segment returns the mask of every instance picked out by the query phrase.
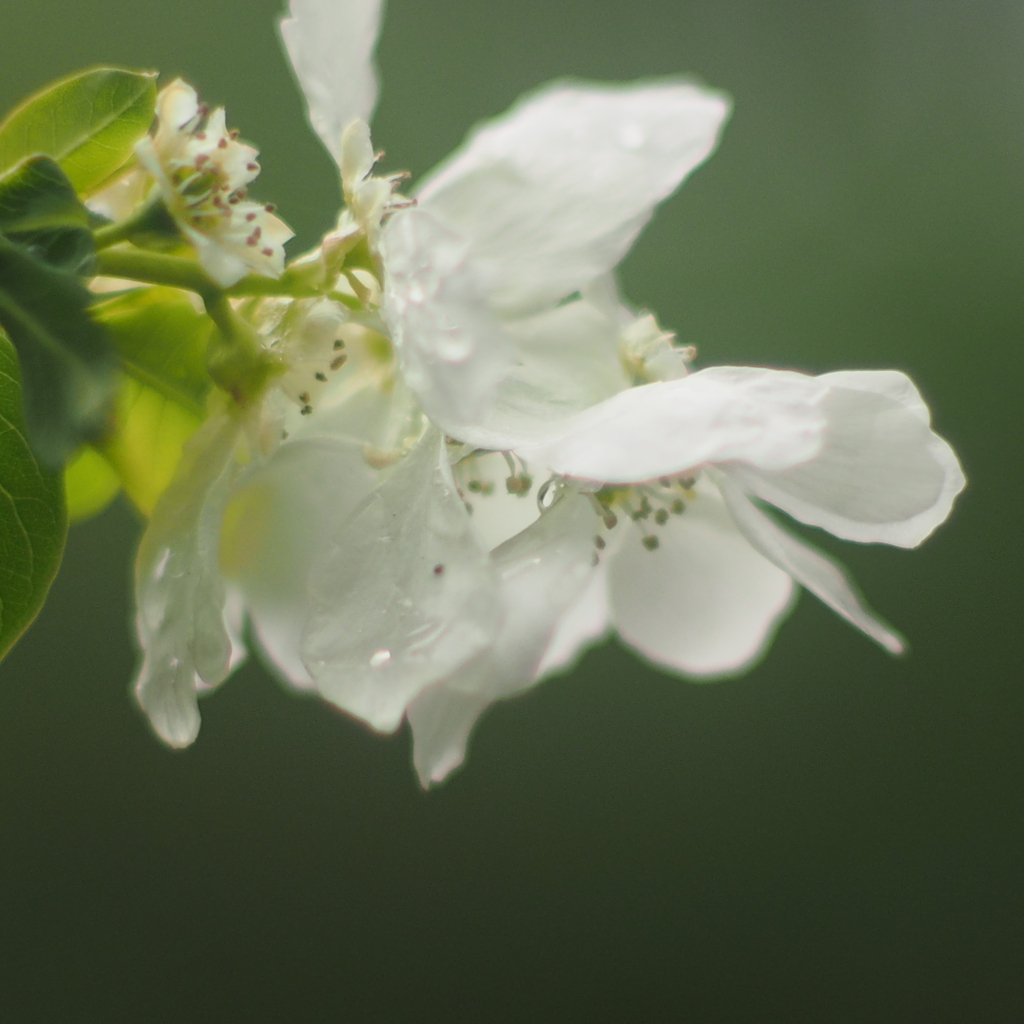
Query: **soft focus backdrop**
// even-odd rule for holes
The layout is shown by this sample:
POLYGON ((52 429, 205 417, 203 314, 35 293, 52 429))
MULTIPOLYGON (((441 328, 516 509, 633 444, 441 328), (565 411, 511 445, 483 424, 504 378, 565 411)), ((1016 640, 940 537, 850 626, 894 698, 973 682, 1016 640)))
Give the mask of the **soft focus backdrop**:
MULTIPOLYGON (((877 608, 910 636, 912 655, 893 661, 805 595, 763 664, 741 680, 699 687, 650 669, 612 643, 591 652, 575 672, 489 713, 475 735, 467 768, 429 796, 415 786, 406 734, 381 740, 317 701, 292 698, 251 663, 204 705, 204 729, 193 750, 173 754, 155 742, 126 693, 135 658, 129 627, 129 566, 140 524, 123 505, 72 531, 63 571, 41 618, 0 668, 0 1017, 8 1021, 569 1020, 1001 1021, 1021 1018, 1024 695, 1020 662, 1024 290, 1024 8, 1015 0, 849 0, 843 3, 741 0, 391 0, 379 55, 384 89, 373 133, 389 168, 424 173, 479 119, 501 113, 521 92, 557 75, 623 79, 683 71, 732 93, 737 107, 720 151, 659 213, 623 269, 625 291, 699 348, 700 359, 809 369, 896 367, 912 373, 961 456, 971 483, 948 524, 916 553, 818 541, 842 555, 877 608)), ((258 196, 276 202, 307 246, 330 224, 338 205, 331 165, 307 126, 272 26, 279 0, 3 0, 0 16, 0 108, 60 75, 106 61, 184 75, 263 151, 258 196)))

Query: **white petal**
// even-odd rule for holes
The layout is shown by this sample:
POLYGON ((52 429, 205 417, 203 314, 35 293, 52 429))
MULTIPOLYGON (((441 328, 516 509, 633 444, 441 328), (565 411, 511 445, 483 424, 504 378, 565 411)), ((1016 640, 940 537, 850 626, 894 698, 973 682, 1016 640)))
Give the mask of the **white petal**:
POLYGON ((753 546, 841 616, 893 654, 903 653, 904 645, 902 639, 872 611, 866 606, 845 570, 823 554, 796 537, 782 530, 770 517, 754 506, 728 473, 722 473, 717 483, 738 526, 753 546))
POLYGON ((730 105, 723 95, 674 79, 620 85, 553 83, 519 102, 503 116, 473 131, 462 148, 435 172, 417 195, 422 206, 441 217, 470 243, 472 260, 493 302, 506 311, 525 312, 557 302, 613 268, 626 253, 658 203, 671 194, 685 177, 711 154, 730 105))
POLYGON ((952 447, 930 429, 928 409, 910 379, 895 370, 829 373, 817 379, 831 388, 820 406, 827 420, 822 450, 810 461, 775 473, 741 466, 729 471, 749 490, 806 523, 824 528, 845 539, 913 547, 922 542, 949 514, 956 495, 964 488, 965 478, 952 447))
POLYGON ((378 88, 373 55, 380 28, 383 0, 289 0, 290 16, 280 20, 280 32, 295 74, 307 101, 310 123, 340 165, 342 130, 354 118, 370 121, 376 104, 378 88))
POLYGON ((606 560, 595 570, 585 591, 560 619, 536 672, 539 679, 571 667, 586 648, 598 642, 606 636, 611 627, 611 615, 606 566, 606 560))
POLYGON ((493 701, 521 691, 536 682, 537 668, 560 618, 585 588, 592 571, 594 513, 585 499, 568 494, 531 527, 503 545, 492 555, 500 582, 503 621, 492 646, 447 679, 423 691, 409 707, 408 715, 414 738, 414 763, 423 786, 438 782, 462 762, 469 734, 479 714, 493 701))
POLYGON ((427 414, 447 432, 459 437, 459 427, 477 420, 511 358, 511 342, 480 291, 474 273, 465 261, 466 247, 464 241, 427 212, 413 208, 394 215, 383 232, 382 253, 387 273, 383 312, 401 359, 407 383, 418 395, 427 414))
POLYGON ((828 389, 810 376, 792 372, 746 367, 713 367, 680 379, 631 388, 582 413, 549 427, 549 439, 517 446, 517 452, 528 461, 536 459, 563 475, 604 483, 628 483, 681 473, 709 462, 734 459, 773 469, 785 468, 810 458, 820 449, 824 420, 818 406, 828 389))
POLYGON ((313 613, 304 642, 304 660, 322 696, 383 732, 397 728, 407 705, 425 686, 452 673, 491 641, 499 620, 497 585, 490 562, 473 537, 468 515, 454 487, 441 434, 432 428, 413 452, 396 465, 337 536, 312 575, 311 590, 313 613))
POLYGON ((187 746, 197 737, 200 723, 196 690, 220 684, 238 660, 227 615, 227 596, 218 565, 218 539, 223 509, 238 468, 233 455, 239 436, 239 422, 230 416, 214 415, 186 445, 180 465, 168 489, 160 496, 140 544, 136 562, 136 626, 144 658, 133 688, 155 731, 171 746, 187 746))
POLYGON ((754 549, 737 528, 719 495, 705 483, 681 515, 672 515, 664 526, 650 528, 660 541, 659 548, 650 551, 641 544, 641 531, 629 520, 622 527, 629 531, 609 563, 609 584, 613 621, 621 637, 654 661, 694 676, 715 676, 740 671, 765 651, 776 626, 792 605, 792 579, 754 549))
POLYGON ((559 420, 584 410, 627 388, 630 384, 618 354, 619 309, 607 310, 583 297, 552 310, 505 325, 512 354, 494 390, 492 400, 483 407, 471 423, 449 423, 445 428, 449 434, 478 447, 506 451, 528 440, 542 440, 559 420))
POLYGON ((377 482, 380 474, 366 463, 362 444, 320 437, 290 441, 281 445, 270 459, 237 488, 226 511, 220 550, 222 569, 243 596, 256 635, 269 661, 286 681, 300 688, 310 688, 313 684, 300 655, 303 632, 312 612, 309 591, 310 574, 323 558, 333 539, 377 482))

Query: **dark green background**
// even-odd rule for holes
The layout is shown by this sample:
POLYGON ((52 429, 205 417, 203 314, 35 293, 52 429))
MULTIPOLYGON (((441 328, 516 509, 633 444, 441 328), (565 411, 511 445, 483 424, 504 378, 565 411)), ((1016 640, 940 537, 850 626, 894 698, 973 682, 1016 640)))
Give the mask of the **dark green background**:
MULTIPOLYGON (((649 669, 614 644, 591 653, 577 671, 489 714, 476 734, 468 768, 430 796, 415 787, 406 736, 378 739, 320 703, 291 698, 251 664, 205 705, 202 736, 191 751, 171 754, 154 740, 125 693, 135 658, 129 631, 128 567, 138 526, 121 506, 72 533, 64 570, 42 617, 0 670, 0 1016, 9 1021, 554 1020, 1000 1021, 1021 1019, 1024 700, 1021 681, 1022 357, 1024 338, 1024 13, 1019 2, 671 0, 393 0, 380 52, 384 89, 374 134, 391 167, 422 173, 456 144, 472 121, 501 112, 520 92, 559 74, 621 79, 683 70, 734 94, 737 109, 720 151, 653 222, 622 271, 628 293, 699 347, 703 363, 738 361, 807 368, 897 367, 913 373, 971 480, 950 522, 918 552, 836 545, 877 607, 909 634, 912 656, 892 661, 805 595, 763 665, 741 680, 701 688, 649 669)), ((338 203, 330 163, 309 131, 271 27, 277 1, 3 0, 0 16, 0 107, 84 64, 112 61, 186 75, 263 149, 259 195, 277 202, 306 245, 330 222, 338 203)))

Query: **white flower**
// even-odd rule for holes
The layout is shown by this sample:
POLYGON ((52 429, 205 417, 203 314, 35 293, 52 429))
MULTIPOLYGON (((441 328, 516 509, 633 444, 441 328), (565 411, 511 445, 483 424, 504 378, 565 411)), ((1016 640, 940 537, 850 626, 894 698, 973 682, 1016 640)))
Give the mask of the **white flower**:
MULTIPOLYGON (((797 518, 851 540, 914 546, 945 518, 964 480, 952 449, 929 429, 927 409, 908 379, 897 373, 839 373, 817 378, 768 370, 717 368, 686 376, 685 358, 651 320, 625 312, 610 275, 655 207, 711 152, 729 107, 722 97, 676 80, 622 88, 555 83, 479 130, 416 191, 417 209, 398 214, 384 226, 385 317, 407 380, 430 418, 452 437, 478 449, 513 452, 539 477, 549 472, 593 493, 592 535, 605 554, 590 586, 562 621, 539 673, 570 659, 582 643, 613 625, 651 659, 696 676, 734 672, 756 658, 791 599, 795 579, 891 651, 902 649, 900 639, 862 604, 840 568, 780 528, 750 501, 750 495, 773 503, 797 518)), ((472 718, 504 688, 452 678, 435 683, 409 706, 421 779, 437 779, 459 761, 472 718)), ((474 529, 491 546, 528 526, 516 501, 497 489, 474 503, 474 529)), ((324 70, 311 55, 290 49, 315 125, 334 124, 324 70)), ((321 40, 330 35, 331 7, 293 3, 292 32, 321 40)), ((351 689, 370 688, 370 677, 357 682, 344 660, 330 667, 351 689)), ((321 616, 320 635, 339 634, 341 620, 321 616)), ((544 593, 534 588, 515 599, 528 605, 544 593)), ((512 691, 531 681, 521 666, 512 691)), ((389 709, 389 724, 398 719, 400 700, 389 709)))
POLYGON ((416 192, 417 208, 395 213, 394 178, 375 178, 367 125, 377 96, 372 59, 381 6, 377 0, 293 0, 281 32, 309 104, 311 121, 339 166, 347 209, 310 262, 327 274, 363 238, 385 280, 349 279, 367 311, 351 315, 331 300, 266 300, 253 316, 292 370, 265 399, 259 419, 237 429, 251 460, 236 474, 239 446, 190 498, 192 515, 173 518, 178 499, 159 504, 149 531, 160 540, 169 516, 176 540, 148 544, 139 620, 149 665, 162 664, 162 684, 142 692, 174 692, 194 709, 196 692, 230 669, 236 608, 245 607, 260 645, 280 674, 386 732, 411 721, 416 767, 425 786, 461 763, 472 724, 489 703, 530 686, 612 625, 649 658, 695 676, 734 672, 759 654, 800 582, 892 651, 900 640, 864 607, 836 565, 779 528, 750 499, 754 496, 847 539, 914 545, 944 519, 964 480, 950 448, 929 429, 927 410, 907 378, 895 373, 800 374, 732 366, 687 373, 691 352, 676 347, 650 316, 632 314, 618 295, 612 272, 656 207, 712 152, 729 106, 722 96, 673 78, 621 87, 556 82, 483 127, 416 192), (160 618, 201 606, 222 608, 217 643, 160 618), (162 596, 164 570, 180 547, 194 562, 181 607, 162 596), (338 330, 354 331, 363 353, 327 383, 338 330), (227 508, 217 545, 204 531, 227 508))
POLYGON ((211 112, 199 103, 195 90, 178 78, 162 90, 157 99, 157 130, 152 138, 146 137, 137 144, 136 151, 141 164, 155 178, 164 204, 187 239, 195 247, 201 266, 221 287, 229 287, 250 271, 272 277, 280 276, 284 263, 283 245, 294 234, 267 206, 246 200, 246 187, 259 173, 256 150, 237 141, 237 133, 226 129, 223 107, 211 112))

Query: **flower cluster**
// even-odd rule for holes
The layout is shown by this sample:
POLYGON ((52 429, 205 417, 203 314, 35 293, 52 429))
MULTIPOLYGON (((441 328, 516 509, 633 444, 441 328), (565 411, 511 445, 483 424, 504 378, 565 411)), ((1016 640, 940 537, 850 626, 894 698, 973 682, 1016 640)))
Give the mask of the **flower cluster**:
MULTIPOLYGON (((721 94, 672 78, 620 86, 562 83, 547 86, 479 129, 414 191, 412 202, 394 195, 398 177, 376 178, 368 127, 377 94, 373 55, 380 19, 380 0, 294 0, 281 31, 314 126, 338 164, 346 204, 335 231, 288 271, 315 283, 314 294, 236 300, 235 308, 284 368, 255 403, 217 407, 189 444, 175 479, 154 509, 137 561, 138 630, 144 657, 135 689, 157 732, 173 746, 191 743, 199 729, 198 695, 224 680, 243 655, 243 622, 282 680, 323 697, 383 733, 411 723, 416 769, 424 785, 439 781, 462 761, 472 725, 488 705, 531 687, 612 629, 652 661, 692 677, 736 673, 758 658, 801 585, 891 652, 902 650, 901 639, 867 608, 838 564, 777 524, 763 503, 848 540, 914 547, 945 519, 965 482, 953 450, 930 429, 928 410, 908 377, 894 371, 845 371, 818 376, 737 365, 692 370, 694 354, 620 296, 613 272, 652 213, 713 151, 730 107, 721 94)), ((188 88, 177 82, 162 95, 158 136, 140 154, 212 276, 226 284, 247 268, 279 274, 283 226, 242 195, 256 155, 223 132, 223 114, 202 112, 188 88)))
POLYGON ((280 276, 284 265, 284 244, 294 233, 273 213, 274 207, 247 200, 247 186, 258 176, 257 150, 236 140, 239 133, 227 130, 223 107, 211 111, 199 103, 195 90, 178 78, 162 90, 157 101, 157 131, 139 141, 136 151, 141 164, 155 178, 161 199, 186 238, 195 246, 202 267, 220 285, 229 287, 250 271, 273 277, 280 276))

